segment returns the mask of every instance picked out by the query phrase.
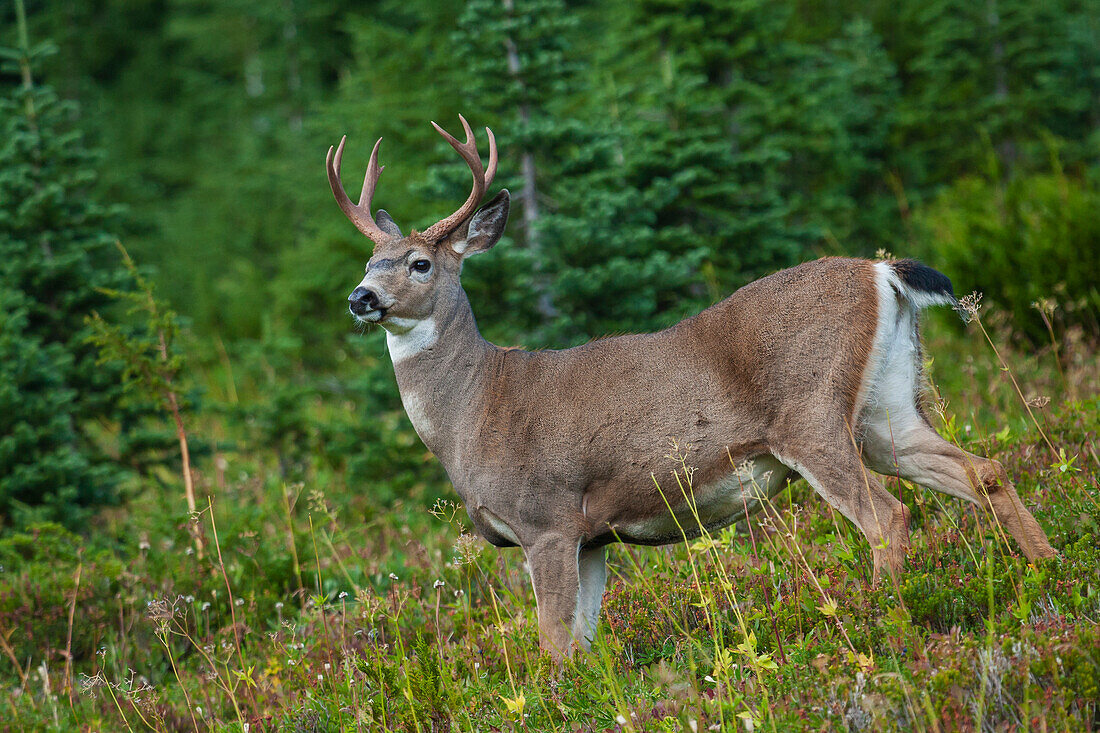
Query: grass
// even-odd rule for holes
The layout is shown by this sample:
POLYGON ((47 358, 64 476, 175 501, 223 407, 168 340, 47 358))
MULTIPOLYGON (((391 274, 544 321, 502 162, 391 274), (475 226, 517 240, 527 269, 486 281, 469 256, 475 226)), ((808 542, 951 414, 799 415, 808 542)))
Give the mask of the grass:
MULTIPOLYGON (((493 549, 469 534, 464 512, 441 485, 426 486, 384 508, 321 472, 307 485, 282 483, 272 456, 254 451, 223 456, 226 465, 199 469, 195 488, 210 500, 192 515, 181 512, 179 496, 150 488, 122 510, 105 511, 86 538, 49 524, 0 540, 0 674, 4 687, 0 727, 14 730, 577 731, 600 730, 1094 730, 1100 727, 1100 526, 1096 354, 1066 342, 1053 369, 1054 348, 1027 354, 997 344, 1004 366, 972 330, 970 339, 942 336, 929 349, 940 394, 941 431, 951 440, 1002 461, 1061 556, 1032 566, 977 508, 891 478, 887 485, 912 508, 912 548, 903 577, 871 587, 871 551, 862 536, 799 481, 748 522, 686 544, 661 548, 613 547, 609 553, 609 582, 595 650, 557 670, 538 650, 535 606, 519 551, 493 549), (1052 393, 1073 397, 1054 405, 1040 398, 1052 393)), ((691 480, 690 466, 673 450, 667 475, 654 478, 671 494, 691 480)), ((216 417, 204 416, 197 430, 220 431, 216 417)))

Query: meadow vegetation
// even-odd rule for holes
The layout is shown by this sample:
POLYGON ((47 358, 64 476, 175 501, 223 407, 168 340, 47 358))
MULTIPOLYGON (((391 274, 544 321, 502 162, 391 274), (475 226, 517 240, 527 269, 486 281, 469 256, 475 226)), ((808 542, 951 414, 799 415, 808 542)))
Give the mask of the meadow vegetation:
MULTIPOLYGON (((855 4, 792 0, 381 0, 367 4, 345 0, 15 0, 0 9, 0 731, 863 730, 1085 731, 1100 728, 1100 212, 1100 0, 867 0, 855 4), (605 334, 662 329, 760 276, 822 255, 918 257, 948 275, 977 317, 966 326, 948 308, 926 314, 927 414, 947 439, 1001 461, 1060 555, 1032 566, 982 510, 888 477, 912 512, 912 547, 904 576, 871 585, 871 550, 856 529, 797 481, 746 523, 671 548, 616 547, 595 650, 557 669, 538 651, 535 606, 520 551, 492 549, 475 536, 438 462, 424 449, 402 409, 382 334, 353 324, 344 299, 360 279, 370 248, 334 205, 323 171, 324 152, 348 132, 346 171, 361 170, 372 140, 384 135, 379 201, 406 231, 455 208, 468 191, 469 173, 426 122, 453 128, 457 113, 494 130, 502 153, 495 186, 512 190, 513 216, 500 247, 468 264, 462 277, 484 335, 496 344, 559 349, 605 334)), ((670 443, 659 485, 672 494, 691 488, 692 446, 670 443)))
MULTIPOLYGON (((9 728, 32 730, 562 730, 1093 730, 1100 720, 1100 510, 1098 498, 1100 411, 1095 360, 1085 355, 1065 372, 1071 390, 1091 397, 1050 402, 1024 376, 1059 386, 1051 347, 1029 356, 1001 343, 996 327, 984 324, 1011 372, 1003 370, 976 324, 963 339, 933 331, 930 346, 935 383, 929 413, 948 439, 1002 461, 1061 556, 1032 566, 983 511, 893 478, 887 483, 913 510, 912 547, 904 576, 872 587, 870 549, 856 529, 817 498, 804 482, 795 482, 748 522, 685 544, 663 548, 615 547, 598 640, 592 652, 557 669, 538 649, 535 605, 519 551, 496 550, 471 534, 464 512, 441 481, 414 487, 384 508, 369 492, 370 476, 331 472, 306 483, 287 483, 273 451, 219 449, 195 477, 204 506, 189 514, 181 491, 148 490, 132 497, 126 510, 101 512, 93 534, 83 537, 54 524, 38 524, 0 539, 0 625, 9 728)), ((690 446, 670 444, 663 489, 673 493, 691 488, 690 446)), ((221 430, 219 417, 205 417, 191 427, 194 435, 221 430)), ((408 451, 423 453, 408 435, 408 451)))

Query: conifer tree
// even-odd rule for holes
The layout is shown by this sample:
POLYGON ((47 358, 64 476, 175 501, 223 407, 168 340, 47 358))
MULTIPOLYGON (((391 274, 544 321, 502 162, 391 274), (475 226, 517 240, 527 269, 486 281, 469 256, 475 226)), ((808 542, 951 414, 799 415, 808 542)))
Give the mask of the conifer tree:
POLYGON ((37 84, 33 72, 54 47, 48 43, 30 47, 19 1, 19 47, 3 49, 4 70, 18 79, 0 102, 0 288, 5 294, 3 311, 4 419, 0 452, 0 515, 19 522, 35 517, 59 520, 74 525, 83 519, 83 508, 114 500, 121 471, 103 447, 103 424, 125 421, 129 412, 122 407, 118 369, 96 363, 95 349, 86 342, 89 330, 84 320, 95 311, 110 311, 111 299, 101 289, 118 287, 123 276, 107 229, 114 212, 96 202, 90 191, 95 179, 96 156, 85 147, 80 131, 73 128, 74 107, 60 100, 51 88, 37 84))
POLYGON ((84 517, 83 507, 108 501, 112 498, 113 472, 109 465, 91 463, 70 409, 78 395, 63 381, 73 359, 59 343, 47 343, 28 329, 31 303, 20 291, 3 287, 0 291, 0 530, 9 524, 18 527, 43 519, 65 521, 73 526, 84 517))
POLYGON ((659 328, 727 294, 735 286, 798 260, 811 240, 811 229, 797 218, 791 177, 784 177, 784 163, 792 158, 792 137, 774 117, 779 101, 798 97, 782 71, 798 54, 785 39, 782 17, 760 2, 720 0, 693 4, 691 14, 668 2, 624 3, 613 16, 606 51, 600 53, 602 82, 596 93, 598 101, 586 109, 592 135, 575 137, 566 152, 562 185, 555 191, 560 211, 547 225, 558 243, 554 265, 563 308, 574 322, 572 335, 659 328))
POLYGON ((480 290, 501 304, 514 324, 518 311, 529 315, 526 341, 534 345, 568 345, 608 332, 658 327, 685 310, 690 284, 702 280, 696 270, 704 248, 690 236, 683 217, 667 216, 687 182, 698 178, 707 158, 719 152, 708 129, 676 136, 668 118, 617 117, 615 88, 608 75, 580 62, 575 42, 596 44, 600 32, 587 26, 579 12, 559 0, 473 0, 466 5, 455 40, 460 57, 471 61, 464 70, 462 87, 474 102, 500 119, 498 139, 508 162, 498 180, 518 194, 510 229, 520 245, 470 269, 484 278, 467 278, 475 298, 480 290), (517 295, 526 307, 515 309, 517 295))
POLYGON ((478 122, 494 128, 503 165, 493 186, 508 188, 513 195, 510 231, 516 246, 504 245, 495 261, 471 268, 470 287, 475 295, 487 294, 486 322, 506 313, 526 321, 524 330, 537 332, 535 339, 546 344, 545 327, 560 315, 549 273, 557 244, 546 230, 555 213, 555 189, 563 180, 563 165, 574 143, 592 136, 570 107, 579 100, 585 84, 572 53, 572 40, 578 30, 578 15, 561 0, 468 0, 458 20, 458 29, 453 35, 457 86, 478 116, 478 122))
POLYGON ((909 189, 923 195, 960 176, 990 173, 990 147, 998 164, 1006 173, 1021 166, 1025 171, 1045 170, 1051 153, 1043 137, 1044 130, 1070 142, 1061 151, 1064 163, 1097 162, 1096 150, 1088 144, 1100 109, 1100 78, 1095 71, 1100 60, 1096 2, 1070 0, 1036 3, 1025 0, 989 0, 977 3, 960 0, 915 1, 889 4, 896 23, 891 53, 906 84, 898 111, 897 164, 909 189))

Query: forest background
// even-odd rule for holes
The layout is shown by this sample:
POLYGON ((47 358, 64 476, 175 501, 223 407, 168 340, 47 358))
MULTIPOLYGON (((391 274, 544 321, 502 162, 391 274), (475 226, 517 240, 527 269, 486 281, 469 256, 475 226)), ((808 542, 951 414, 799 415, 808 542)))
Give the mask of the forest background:
POLYGON ((195 469, 197 509, 243 482, 320 487, 356 518, 450 494, 442 470, 420 445, 402 410, 381 335, 356 328, 345 307, 371 249, 334 205, 323 170, 326 149, 349 134, 343 172, 351 189, 378 135, 385 171, 375 200, 406 229, 423 227, 455 209, 468 192, 468 172, 427 123, 458 129, 457 114, 496 132, 501 162, 495 185, 513 192, 512 219, 501 246, 468 264, 463 278, 484 335, 496 343, 555 349, 607 334, 663 328, 769 272, 824 255, 918 257, 952 277, 958 294, 981 291, 994 334, 1036 381, 1026 395, 990 386, 1002 377, 978 336, 950 312, 932 317, 942 342, 932 370, 942 392, 963 417, 991 420, 1012 410, 1017 431, 1030 430, 1016 399, 1061 401, 1096 394, 1095 345, 1100 335, 1100 4, 1095 0, 688 1, 410 0, 357 3, 328 0, 15 0, 0 9, 0 534, 9 538, 57 523, 114 552, 134 542, 133 510, 159 507, 186 537, 195 515, 182 501, 177 416, 195 469))
MULTIPOLYGON (((361 478, 383 500, 440 475, 413 455, 381 337, 359 335, 345 309, 371 248, 334 207, 323 170, 324 153, 347 132, 345 171, 353 179, 378 135, 387 171, 375 199, 407 230, 439 219, 465 198, 468 174, 427 123, 456 127, 458 112, 496 132, 502 153, 497 183, 516 197, 504 245, 468 266, 464 281, 489 340, 537 348, 570 346, 600 335, 665 327, 768 272, 826 254, 918 256, 951 276, 960 295, 979 289, 1036 345, 1049 338, 1034 301, 1056 300, 1056 327, 1096 339, 1100 237, 1100 7, 1094 0, 954 2, 531 2, 217 2, 30 2, 23 36, 12 4, 3 11, 6 44, 2 213, 5 299, 28 298, 25 338, 46 348, 50 387, 31 399, 70 405, 78 423, 52 428, 78 446, 84 462, 0 491, 7 526, 25 513, 79 523, 77 507, 110 500, 125 480, 115 465, 139 466, 150 441, 102 386, 119 381, 95 365, 84 318, 111 307, 95 289, 125 281, 114 239, 124 244, 184 325, 190 369, 183 387, 195 409, 224 410, 241 429, 232 438, 274 448, 288 480, 321 467, 361 478)), ((40 461, 41 455, 12 448, 10 461, 40 461)), ((52 407, 23 404, 46 420, 52 407)))

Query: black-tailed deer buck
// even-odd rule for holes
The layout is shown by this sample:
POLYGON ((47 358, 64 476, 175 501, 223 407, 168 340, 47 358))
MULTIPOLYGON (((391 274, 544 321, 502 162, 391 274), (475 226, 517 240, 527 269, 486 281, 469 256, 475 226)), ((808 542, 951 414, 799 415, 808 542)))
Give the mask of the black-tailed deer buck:
POLYGON ((494 546, 520 546, 525 553, 537 602, 541 645, 559 659, 594 638, 605 582, 605 545, 619 541, 657 546, 700 533, 729 525, 760 506, 761 494, 775 494, 797 473, 864 533, 872 547, 876 582, 884 566, 893 574, 901 572, 908 545, 908 510, 865 466, 973 502, 991 512, 1031 559, 1055 555, 1041 527, 1021 502, 1000 464, 950 445, 932 429, 919 403, 922 373, 917 311, 926 306, 955 303, 951 283, 943 274, 916 262, 830 258, 803 264, 753 282, 712 307, 661 332, 605 338, 566 350, 531 352, 494 346, 481 337, 460 279, 464 259, 492 248, 504 230, 510 204, 506 189, 478 208, 495 174, 498 153, 490 130, 488 167, 484 168, 468 123, 463 144, 432 123, 471 167, 473 190, 458 211, 423 231, 404 235, 385 210, 371 216, 371 201, 380 172, 375 143, 358 205, 351 202, 339 180, 344 141, 327 155, 327 177, 340 208, 375 245, 362 280, 347 299, 356 318, 384 327, 402 401, 416 432, 444 466, 475 527, 494 546), (667 476, 669 439, 691 446, 695 512, 682 497, 660 492, 653 478, 667 476))

